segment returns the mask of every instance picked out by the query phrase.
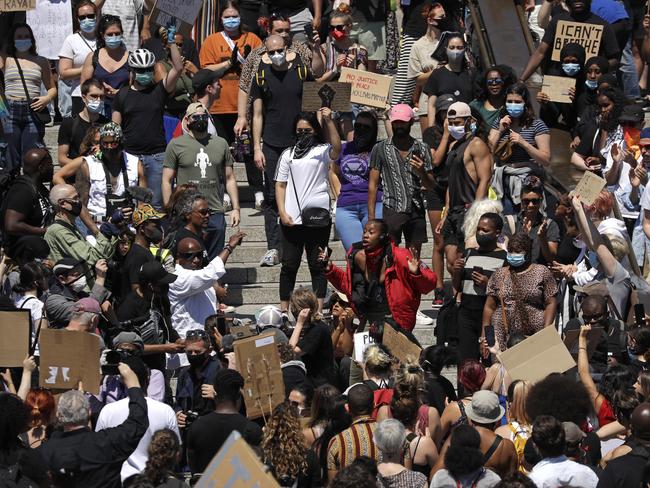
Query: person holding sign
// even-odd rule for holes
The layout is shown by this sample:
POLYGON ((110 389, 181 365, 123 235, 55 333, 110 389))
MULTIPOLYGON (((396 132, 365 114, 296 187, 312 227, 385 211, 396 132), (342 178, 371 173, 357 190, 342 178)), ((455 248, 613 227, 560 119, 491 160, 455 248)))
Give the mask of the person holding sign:
POLYGON ((0 54, 0 69, 4 76, 4 94, 7 105, 8 116, 1 118, 4 138, 8 145, 8 169, 19 169, 22 165, 22 157, 30 149, 43 146, 43 139, 45 132, 45 124, 50 119, 47 106, 56 97, 57 89, 51 74, 49 61, 36 53, 36 44, 33 32, 30 26, 24 23, 16 23, 12 27, 7 38, 9 42, 5 49, 5 54, 0 54), (41 83, 46 87, 47 94, 41 97, 41 83))
POLYGON ((543 71, 546 72, 551 62, 551 55, 554 49, 561 49, 566 39, 571 37, 585 47, 590 46, 596 41, 588 30, 572 24, 578 23, 597 26, 602 26, 602 32, 597 52, 587 49, 590 55, 602 55, 607 58, 611 68, 615 69, 619 64, 620 54, 623 46, 619 46, 614 32, 609 24, 600 17, 591 13, 591 0, 570 0, 566 2, 570 12, 562 12, 554 16, 549 26, 545 31, 544 37, 536 50, 531 56, 526 67, 520 77, 521 81, 525 81, 544 63, 543 71), (559 21, 566 21, 563 25, 567 27, 567 31, 561 38, 557 37, 559 21))

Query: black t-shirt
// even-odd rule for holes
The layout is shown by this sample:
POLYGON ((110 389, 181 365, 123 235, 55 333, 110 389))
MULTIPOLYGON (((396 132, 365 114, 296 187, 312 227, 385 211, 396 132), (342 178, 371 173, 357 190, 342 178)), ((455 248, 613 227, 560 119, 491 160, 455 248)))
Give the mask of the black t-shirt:
POLYGON ((364 0, 354 2, 352 11, 353 21, 358 23, 375 22, 382 22, 386 20, 386 4, 385 0, 364 0))
POLYGON ((298 11, 303 10, 308 7, 308 2, 305 0, 269 0, 268 2, 269 12, 282 11, 294 12, 298 11))
MULTIPOLYGON (((53 210, 49 200, 49 192, 42 184, 36 185, 27 177, 23 176, 19 176, 13 183, 6 196, 6 202, 0 202, 1 209, 12 210, 25 216, 23 222, 34 227, 44 227, 50 224, 53 218, 53 210)), ((7 247, 11 246, 20 236, 7 235, 7 247)), ((6 224, 5 215, 2 215, 3 228, 6 224)))
POLYGON ((427 378, 425 382, 425 404, 426 404, 435 408, 441 416, 446 404, 457 400, 457 396, 453 384, 448 379, 441 375, 436 378, 427 378))
POLYGON ((90 127, 98 127, 110 122, 107 118, 102 115, 93 123, 87 122, 78 115, 74 117, 67 117, 62 120, 58 135, 58 145, 66 144, 69 145, 68 156, 71 160, 80 155, 80 146, 90 127))
POLYGON ((620 488, 637 487, 642 486, 644 468, 649 458, 635 453, 630 453, 614 459, 608 462, 606 467, 600 476, 597 488, 620 488))
POLYGON ((258 446, 262 439, 262 428, 239 413, 231 414, 212 412, 199 418, 193 422, 188 431, 187 444, 190 468, 193 473, 202 473, 233 431, 238 431, 249 445, 258 446))
POLYGON ((139 283, 139 273, 143 264, 155 261, 155 258, 151 251, 135 243, 133 243, 122 264, 122 279, 121 290, 125 293, 131 290, 131 285, 139 283))
POLYGON ((473 85, 475 72, 470 69, 464 69, 460 72, 453 72, 445 67, 441 67, 436 69, 432 72, 423 89, 424 93, 430 96, 439 96, 445 94, 452 94, 456 97, 456 101, 468 103, 473 100, 473 85))
MULTIPOLYGON (((607 368, 608 355, 611 354, 614 359, 620 364, 625 364, 627 361, 625 346, 621 343, 621 323, 617 320, 613 318, 609 318, 604 328, 600 323, 597 327, 603 327, 603 332, 593 354, 589 360, 590 364, 596 372, 603 373, 607 368)), ((576 330, 580 328, 583 323, 582 319, 575 318, 566 323, 565 331, 576 330)), ((571 352, 577 353, 577 342, 571 352)))
POLYGON ((121 125, 124 133, 124 149, 131 154, 138 154, 150 155, 164 152, 166 148, 166 142, 163 123, 164 106, 168 95, 162 81, 142 90, 135 90, 128 86, 123 86, 119 91, 113 102, 113 111, 120 112, 122 119, 121 125))
POLYGON ((180 241, 186 238, 192 238, 198 241, 204 254, 204 258, 208 257, 203 237, 198 235, 184 227, 180 227, 176 232, 171 246, 171 251, 174 256, 177 256, 178 249, 178 245, 180 241))
POLYGON ((259 83, 254 79, 251 86, 250 96, 252 100, 262 99, 264 107, 263 138, 265 143, 276 147, 285 148, 294 144, 294 122, 301 110, 303 82, 314 79, 303 64, 297 63, 297 56, 291 67, 285 71, 276 70, 270 65, 261 63, 257 76, 257 80, 264 80, 259 83))
MULTIPOLYGON (((299 339, 298 346, 303 354, 300 359, 303 361, 307 369, 307 374, 310 379, 330 379, 333 367, 334 353, 330 334, 327 325, 321 322, 314 322, 304 332, 303 336, 299 339)), ((318 380, 316 384, 320 384, 318 380)))
MULTIPOLYGON (((600 47, 598 55, 602 56, 608 59, 619 59, 622 48, 618 46, 618 43, 610 24, 597 15, 591 14, 584 20, 580 20, 579 22, 604 26, 602 34, 600 47)), ((545 31, 542 41, 549 46, 546 55, 544 73, 551 67, 550 66, 558 21, 562 20, 570 22, 578 22, 567 12, 563 11, 553 16, 548 28, 545 31)), ((557 63, 558 67, 561 64, 557 63)))

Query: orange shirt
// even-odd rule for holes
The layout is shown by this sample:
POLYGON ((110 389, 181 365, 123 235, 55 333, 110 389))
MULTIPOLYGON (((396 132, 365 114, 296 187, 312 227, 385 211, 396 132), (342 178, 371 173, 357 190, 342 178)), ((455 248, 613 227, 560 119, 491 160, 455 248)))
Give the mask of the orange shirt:
MULTIPOLYGON (((239 79, 241 71, 241 64, 237 64, 234 68, 229 69, 221 79, 221 89, 220 96, 210 108, 210 113, 217 114, 233 114, 237 113, 237 100, 239 79)), ((232 51, 220 31, 207 37, 203 43, 200 50, 200 63, 202 68, 207 66, 221 63, 230 59, 232 51)), ((261 39, 252 33, 244 33, 237 39, 232 39, 233 43, 237 46, 239 53, 243 55, 245 45, 249 45, 251 50, 256 48, 262 44, 261 39)))

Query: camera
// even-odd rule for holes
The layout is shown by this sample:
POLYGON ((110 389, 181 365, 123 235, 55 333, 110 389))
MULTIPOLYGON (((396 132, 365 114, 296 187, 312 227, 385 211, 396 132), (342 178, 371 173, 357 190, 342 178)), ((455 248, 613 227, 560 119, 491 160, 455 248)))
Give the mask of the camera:
POLYGON ((197 419, 198 419, 199 415, 196 411, 186 411, 188 412, 184 412, 186 417, 185 421, 186 427, 187 428, 189 428, 192 423, 197 419))
POLYGON ((131 356, 131 355, 128 351, 117 349, 106 349, 103 353, 100 360, 101 371, 103 375, 119 375, 118 364, 131 356))

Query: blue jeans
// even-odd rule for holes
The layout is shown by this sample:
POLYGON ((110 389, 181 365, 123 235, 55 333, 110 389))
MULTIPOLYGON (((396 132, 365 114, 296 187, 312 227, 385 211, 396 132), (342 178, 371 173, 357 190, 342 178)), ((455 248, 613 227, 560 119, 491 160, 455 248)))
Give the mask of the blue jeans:
POLYGON ((632 52, 632 47, 631 40, 628 40, 622 54, 620 67, 621 79, 625 96, 629 98, 637 98, 641 96, 639 85, 639 80, 632 52))
POLYGON ((153 198, 151 203, 155 208, 159 210, 163 208, 162 191, 161 189, 163 164, 165 153, 161 153, 146 155, 137 155, 142 162, 145 175, 147 182, 147 187, 153 191, 153 198))
MULTIPOLYGON (((347 252, 353 244, 362 240, 363 229, 368 219, 368 207, 366 203, 356 204, 343 207, 337 207, 335 217, 336 228, 339 234, 342 244, 347 252)), ((382 203, 377 201, 375 209, 375 217, 378 219, 382 218, 382 203)))
POLYGON ((7 149, 8 169, 15 169, 22 166, 22 156, 28 150, 37 147, 44 147, 43 139, 45 132, 45 126, 41 123, 31 114, 27 101, 15 100, 7 100, 7 108, 8 114, 2 121, 5 141, 8 145, 7 149))
POLYGON ((225 215, 222 213, 211 214, 205 234, 204 241, 209 259, 212 260, 223 250, 225 241, 226 226, 225 215))

